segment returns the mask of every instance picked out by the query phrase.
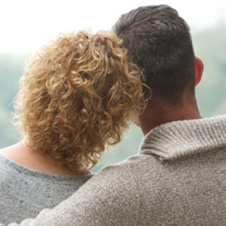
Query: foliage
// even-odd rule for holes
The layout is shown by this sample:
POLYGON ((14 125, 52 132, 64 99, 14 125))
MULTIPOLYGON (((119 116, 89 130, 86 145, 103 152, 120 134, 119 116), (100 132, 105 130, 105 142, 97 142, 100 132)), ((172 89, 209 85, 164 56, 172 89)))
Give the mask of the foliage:
POLYGON ((212 116, 225 113, 226 111, 226 49, 226 23, 223 22, 213 27, 198 33, 194 35, 194 45, 196 54, 200 56, 203 60, 205 65, 204 74, 200 85, 198 86, 197 91, 198 102, 200 103, 200 108, 203 116, 212 116))
POLYGON ((19 79, 23 72, 23 69, 25 61, 27 57, 26 55, 1 54, 0 57, 0 82, 1 86, 0 105, 0 147, 4 147, 4 146, 12 144, 17 141, 19 137, 11 123, 11 113, 13 110, 13 100, 17 92, 18 88, 18 83, 19 79))

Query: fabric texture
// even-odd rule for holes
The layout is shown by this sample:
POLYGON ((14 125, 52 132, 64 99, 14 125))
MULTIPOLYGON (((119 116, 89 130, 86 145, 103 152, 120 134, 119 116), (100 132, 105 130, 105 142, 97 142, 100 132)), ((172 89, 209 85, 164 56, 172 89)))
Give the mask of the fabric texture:
POLYGON ((1 174, 0 179, 0 222, 7 224, 11 222, 15 222, 20 223, 23 219, 35 217, 39 212, 45 208, 52 208, 73 194, 75 190, 76 190, 89 179, 93 176, 90 174, 79 176, 69 176, 50 174, 30 169, 22 166, 10 160, 2 155, 0 155, 0 170, 1 174))
MULTIPOLYGON (((107 167, 97 175, 93 177, 68 199, 64 201, 52 210, 48 209, 44 210, 34 219, 28 219, 22 222, 21 226, 44 226, 48 225, 55 226, 181 226, 226 226, 226 115, 205 119, 178 121, 169 123, 159 126, 152 130, 145 136, 138 155, 134 156, 119 164, 107 167)), ((15 226, 18 224, 10 224, 10 226, 15 226)))

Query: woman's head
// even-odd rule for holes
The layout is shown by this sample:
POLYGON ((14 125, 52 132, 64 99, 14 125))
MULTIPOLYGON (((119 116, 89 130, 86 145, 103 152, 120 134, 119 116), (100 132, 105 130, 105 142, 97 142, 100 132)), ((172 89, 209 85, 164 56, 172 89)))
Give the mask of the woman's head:
POLYGON ((130 114, 138 110, 142 97, 141 73, 137 67, 128 61, 127 56, 127 51, 121 47, 121 42, 112 32, 102 32, 92 35, 87 32, 79 32, 61 35, 58 39, 42 49, 32 57, 26 68, 25 73, 21 81, 21 87, 16 100, 16 122, 22 132, 28 137, 29 145, 52 158, 57 162, 72 169, 88 169, 96 164, 106 145, 114 144, 120 141, 123 132, 127 127, 130 114))

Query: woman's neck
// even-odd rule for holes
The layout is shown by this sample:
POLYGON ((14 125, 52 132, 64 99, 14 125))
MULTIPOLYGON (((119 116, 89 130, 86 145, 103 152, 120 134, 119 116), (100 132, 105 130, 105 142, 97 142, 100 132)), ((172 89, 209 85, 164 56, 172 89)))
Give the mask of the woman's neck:
POLYGON ((42 153, 35 150, 31 147, 27 145, 25 140, 20 141, 20 142, 8 147, 4 148, 0 150, 0 154, 1 154, 11 160, 18 164, 25 166, 25 167, 37 170, 48 173, 56 174, 61 175, 80 175, 89 173, 89 171, 73 170, 69 168, 64 166, 60 166, 52 159, 46 155, 43 155, 42 153))

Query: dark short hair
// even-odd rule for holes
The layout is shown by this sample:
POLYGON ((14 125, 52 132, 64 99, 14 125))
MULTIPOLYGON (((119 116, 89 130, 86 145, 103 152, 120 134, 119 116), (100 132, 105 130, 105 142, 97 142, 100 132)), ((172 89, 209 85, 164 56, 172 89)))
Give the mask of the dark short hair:
POLYGON ((145 83, 152 89, 153 97, 160 98, 174 104, 180 102, 183 91, 188 87, 193 95, 194 91, 195 81, 195 57, 191 39, 189 26, 187 24, 178 14, 176 10, 166 5, 158 5, 156 6, 150 6, 140 7, 121 16, 113 28, 116 33, 123 41, 123 46, 128 49, 128 54, 132 59, 144 73, 145 83))

